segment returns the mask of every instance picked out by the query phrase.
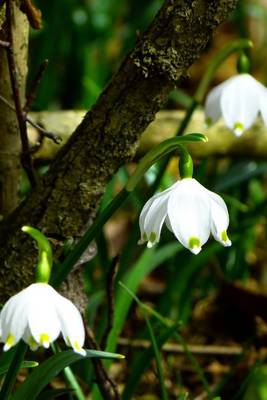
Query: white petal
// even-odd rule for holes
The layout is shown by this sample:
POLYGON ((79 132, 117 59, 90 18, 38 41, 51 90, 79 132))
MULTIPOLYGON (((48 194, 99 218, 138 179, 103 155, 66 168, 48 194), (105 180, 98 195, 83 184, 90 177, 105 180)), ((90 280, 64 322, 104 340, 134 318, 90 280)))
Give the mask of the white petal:
POLYGON ((36 284, 35 293, 32 293, 32 299, 31 304, 28 311, 28 323, 29 329, 35 341, 40 345, 46 348, 48 348, 51 342, 52 342, 59 336, 60 330, 60 322, 56 311, 55 302, 55 296, 57 293, 50 285, 46 284, 36 284))
POLYGON ((170 221, 168 214, 167 215, 165 219, 165 223, 170 232, 173 232, 172 229, 170 221))
POLYGON ((147 241, 147 235, 145 232, 144 227, 144 223, 145 219, 150 207, 153 202, 155 197, 159 195, 157 194, 156 194, 147 201, 144 206, 140 214, 139 219, 139 225, 141 237, 139 241, 138 240, 138 244, 142 244, 147 241))
POLYGON ((156 243, 159 241, 160 237, 161 229, 165 219, 167 212, 167 204, 170 193, 172 192, 177 185, 176 183, 166 190, 153 196, 145 205, 142 211, 139 219, 139 223, 141 232, 141 240, 145 241, 148 240, 148 247, 152 247, 156 243))
POLYGON ((261 87, 259 91, 260 95, 260 109, 261 115, 266 126, 267 124, 267 90, 262 84, 261 87))
POLYGON ((229 223, 229 216, 228 212, 227 207, 224 201, 220 196, 215 193, 208 191, 209 196, 211 201, 211 231, 214 238, 225 246, 231 246, 231 242, 227 235, 227 230, 229 223))
POLYGON ((39 348, 39 344, 35 341, 28 326, 27 326, 25 331, 23 337, 24 342, 28 344, 31 350, 34 351, 38 349, 39 348))
POLYGON ((2 329, 1 341, 5 343, 4 350, 5 351, 17 344, 22 337, 25 331, 27 324, 27 306, 26 308, 27 300, 27 294, 24 290, 16 295, 11 297, 4 306, 1 313, 1 331, 2 329))
POLYGON ((195 254, 199 253, 203 244, 208 240, 210 233, 210 201, 203 187, 194 179, 187 178, 182 180, 180 185, 170 195, 168 203, 168 214, 171 226, 174 233, 178 240, 187 248, 195 254))
POLYGON ((210 91, 206 99, 205 104, 205 113, 207 125, 209 125, 216 122, 221 116, 221 105, 220 100, 223 88, 226 86, 227 82, 228 81, 226 81, 217 86, 210 91))
POLYGON ((62 296, 58 294, 56 302, 56 308, 61 325, 62 334, 67 345, 71 346, 75 352, 85 355, 86 353, 83 348, 85 337, 85 332, 83 323, 82 318, 79 311, 73 303, 67 299, 62 296))
POLYGON ((242 134, 243 130, 250 127, 256 118, 260 108, 259 99, 258 82, 248 74, 241 74, 231 78, 231 81, 223 90, 221 98, 221 104, 222 114, 226 124, 230 128, 238 135, 242 134))

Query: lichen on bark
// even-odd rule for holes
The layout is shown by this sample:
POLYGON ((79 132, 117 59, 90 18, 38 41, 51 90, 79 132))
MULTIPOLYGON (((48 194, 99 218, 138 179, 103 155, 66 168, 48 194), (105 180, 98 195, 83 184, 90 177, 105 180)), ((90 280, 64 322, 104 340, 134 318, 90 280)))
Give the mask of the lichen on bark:
POLYGON ((141 134, 167 99, 169 93, 189 66, 198 58, 207 45, 216 26, 223 21, 236 5, 237 0, 227 1, 210 1, 198 0, 192 1, 166 0, 150 26, 131 53, 126 58, 91 110, 86 115, 68 142, 58 154, 49 171, 30 195, 1 227, 0 243, 1 249, 0 292, 2 300, 32 280, 35 255, 33 243, 20 232, 20 227, 25 224, 29 224, 40 229, 52 239, 56 257, 60 257, 63 243, 69 237, 76 239, 81 233, 86 225, 94 218, 96 208, 108 182, 117 169, 134 156, 141 134))

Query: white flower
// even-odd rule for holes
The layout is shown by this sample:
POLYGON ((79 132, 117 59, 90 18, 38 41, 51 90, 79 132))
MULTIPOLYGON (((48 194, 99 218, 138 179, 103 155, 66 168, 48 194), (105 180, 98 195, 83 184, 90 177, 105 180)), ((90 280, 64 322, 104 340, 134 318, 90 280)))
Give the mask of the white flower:
POLYGON ((253 77, 247 73, 243 73, 232 77, 214 88, 208 94, 205 105, 206 120, 208 125, 217 121, 222 116, 227 126, 231 129, 233 129, 236 136, 240 136, 244 130, 249 128, 255 120, 259 112, 260 112, 265 124, 267 125, 267 89, 253 77))
POLYGON ((4 348, 5 352, 15 345, 22 339, 29 345, 32 350, 36 350, 40 346, 48 348, 51 343, 56 340, 61 332, 67 345, 72 347, 75 352, 85 355, 85 351, 82 347, 84 343, 85 335, 82 318, 76 306, 70 301, 59 294, 49 284, 43 283, 36 283, 31 285, 9 299, 2 309, 0 316, 0 322, 1 342, 5 343, 4 348))
POLYGON ((186 178, 177 182, 165 191, 155 195, 147 201, 140 215, 139 222, 141 237, 139 244, 148 241, 147 247, 151 247, 159 241, 162 227, 165 222, 169 230, 173 232, 182 245, 189 249, 192 253, 197 254, 201 251, 201 246, 207 242, 211 232, 215 239, 225 246, 230 246, 231 242, 227 235, 227 230, 229 223, 229 217, 226 205, 222 198, 218 195, 208 190, 194 179, 190 178, 186 178))

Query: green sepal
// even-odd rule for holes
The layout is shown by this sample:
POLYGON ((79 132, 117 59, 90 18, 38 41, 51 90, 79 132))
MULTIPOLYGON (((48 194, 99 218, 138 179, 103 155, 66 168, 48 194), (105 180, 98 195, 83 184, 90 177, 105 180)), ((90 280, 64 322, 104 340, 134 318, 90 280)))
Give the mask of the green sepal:
POLYGON ((187 178, 192 178, 193 174, 193 162, 191 156, 185 147, 185 146, 180 145, 180 151, 181 155, 179 161, 179 166, 180 176, 182 179, 187 178))
POLYGON ((51 271, 53 262, 52 249, 50 244, 48 240, 44 234, 38 230, 32 227, 28 226, 23 226, 22 231, 29 234, 32 238, 36 240, 38 247, 38 263, 36 269, 36 282, 48 283, 50 278, 51 271))
POLYGON ((240 74, 245 73, 250 73, 250 62, 249 58, 243 50, 240 55, 237 61, 237 70, 240 74))

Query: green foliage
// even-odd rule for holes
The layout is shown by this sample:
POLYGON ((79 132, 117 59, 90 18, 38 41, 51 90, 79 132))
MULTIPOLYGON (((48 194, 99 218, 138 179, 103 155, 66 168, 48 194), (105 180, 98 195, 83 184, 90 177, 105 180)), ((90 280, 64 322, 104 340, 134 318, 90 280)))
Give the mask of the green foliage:
POLYGON ((66 367, 82 359, 90 358, 94 358, 119 359, 124 357, 122 355, 105 352, 93 350, 86 350, 86 356, 82 356, 73 352, 72 350, 68 350, 55 354, 45 361, 38 367, 34 371, 19 388, 13 396, 11 400, 21 400, 30 399, 34 400, 39 394, 46 385, 66 367))
MULTIPOLYGON (((258 234, 256 229, 266 230, 266 181, 267 163, 263 160, 225 158, 221 160, 215 157, 197 161, 194 167, 194 176, 209 189, 220 193, 228 204, 230 215, 230 235, 233 245, 229 250, 214 242, 208 243, 197 258, 188 253, 173 237, 170 232, 164 231, 160 243, 153 250, 136 246, 139 233, 138 216, 144 203, 157 189, 164 190, 175 181, 176 174, 169 168, 167 159, 147 170, 159 155, 166 154, 165 142, 137 166, 137 175, 132 175, 132 169, 122 168, 109 184, 98 213, 98 220, 84 236, 78 246, 66 250, 66 258, 52 276, 52 283, 59 285, 91 241, 95 238, 98 254, 86 265, 84 281, 88 296, 87 317, 99 343, 107 326, 108 316, 106 288, 108 271, 112 261, 109 238, 103 226, 118 209, 131 214, 130 224, 124 246, 120 250, 119 268, 114 286, 114 314, 105 349, 113 352, 118 348, 120 336, 125 333, 148 341, 149 347, 143 351, 135 350, 127 359, 127 374, 123 383, 122 400, 131 400, 138 391, 143 374, 151 367, 151 363, 155 358, 162 400, 169 397, 163 375, 168 373, 161 361, 161 348, 170 339, 182 345, 186 359, 190 362, 199 384, 210 399, 209 377, 202 366, 189 350, 180 330, 190 327, 196 304, 213 296, 220 290, 221 279, 245 282, 251 277, 255 278, 254 265, 251 261, 259 246, 259 239, 265 238, 264 233, 258 234), (152 274, 160 278, 163 288, 153 299, 153 307, 146 304, 143 294, 138 292, 141 285, 152 274), (131 319, 135 317, 134 299, 141 308, 145 319, 143 326, 137 331, 131 325, 131 319), (128 292, 118 285, 119 279, 127 288, 128 292), (126 190, 119 192, 120 188, 126 186, 126 190)), ((43 11, 44 28, 40 31, 31 31, 30 48, 30 69, 29 86, 41 61, 47 57, 51 62, 41 83, 34 109, 73 108, 88 108, 93 104, 124 56, 135 42, 139 31, 143 32, 164 0, 115 0, 93 0, 89 1, 59 0, 50 3, 36 0, 35 4, 43 11)), ((105 365, 108 370, 112 360, 117 355, 89 350, 85 358, 70 351, 60 353, 49 358, 33 371, 11 399, 47 399, 75 395, 72 389, 45 389, 57 374, 73 363, 73 371, 65 370, 65 377, 70 380, 75 376, 87 390, 92 390, 92 400, 102 400, 91 363, 86 358, 99 356, 106 359, 105 365)), ((230 54, 242 48, 249 49, 251 42, 239 39, 226 46, 217 58, 213 56, 192 98, 184 88, 170 93, 170 100, 186 109, 188 113, 178 129, 178 135, 183 134, 194 111, 203 100, 216 71, 230 54)), ((256 364, 236 392, 236 399, 251 400, 262 400, 266 399, 266 366, 256 364)), ((247 37, 246 16, 251 15, 265 22, 267 14, 262 5, 240 1, 237 10, 231 18, 243 39, 247 37)), ((236 373, 237 367, 246 354, 246 348, 241 356, 231 364, 230 372, 217 382, 213 395, 221 394, 236 373)), ((178 371, 180 378, 178 400, 193 399, 194 386, 191 394, 183 386, 183 373, 178 371)), ((14 354, 13 350, 0 357, 0 374, 5 374, 14 354)), ((20 367, 27 368, 35 366, 34 362, 24 362, 20 367)), ((184 139, 172 139, 174 147, 184 139)))

